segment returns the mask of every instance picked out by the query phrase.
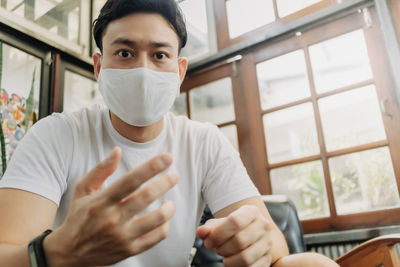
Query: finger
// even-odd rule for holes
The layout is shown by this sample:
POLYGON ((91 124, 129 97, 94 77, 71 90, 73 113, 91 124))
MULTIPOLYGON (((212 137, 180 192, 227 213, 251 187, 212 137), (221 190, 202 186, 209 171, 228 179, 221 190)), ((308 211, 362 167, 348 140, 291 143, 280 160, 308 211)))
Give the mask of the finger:
POLYGON ((147 184, 142 188, 133 193, 125 199, 123 201, 120 206, 121 209, 126 216, 131 217, 137 214, 149 206, 152 202, 161 197, 169 190, 176 185, 179 179, 179 174, 174 171, 168 173, 163 175, 150 183, 147 184))
POLYGON ((225 266, 227 267, 250 266, 255 263, 260 259, 264 257, 267 257, 270 252, 269 242, 268 241, 266 236, 263 237, 249 247, 235 255, 229 257, 225 257, 223 260, 225 266))
POLYGON ((103 197, 111 202, 119 202, 138 188, 145 182, 170 166, 172 162, 172 158, 170 154, 166 153, 155 157, 149 161, 129 172, 124 176, 106 189, 101 192, 101 197, 103 197))
POLYGON ((88 173, 83 177, 76 182, 75 189, 75 196, 78 197, 91 194, 99 190, 104 182, 117 168, 119 164, 121 157, 121 150, 119 147, 115 147, 110 154, 109 157, 98 164, 88 173))
POLYGON ((199 227, 198 228, 196 232, 197 235, 200 239, 205 240, 208 236, 211 233, 212 229, 221 224, 227 219, 225 218, 220 218, 216 219, 211 219, 207 220, 205 224, 199 227))
POLYGON ((144 251, 149 249, 158 243, 166 238, 167 238, 169 231, 170 223, 169 221, 149 232, 137 238, 132 242, 131 247, 131 254, 134 255, 141 253, 144 251))
POLYGON ((270 266, 272 262, 272 257, 271 255, 267 253, 267 254, 262 257, 252 265, 250 266, 253 267, 263 267, 270 266))
POLYGON ((168 200, 164 200, 160 208, 156 210, 142 216, 136 217, 132 220, 130 220, 127 232, 131 234, 134 239, 146 233, 151 231, 170 220, 173 215, 175 211, 175 206, 173 202, 168 200))
POLYGON ((256 218, 257 213, 258 209, 254 206, 243 206, 229 215, 223 223, 213 228, 208 236, 204 242, 205 246, 208 248, 215 248, 219 247, 228 240, 241 230, 243 229, 253 222, 256 218))
POLYGON ((256 220, 236 234, 230 239, 219 247, 216 248, 216 252, 220 255, 224 257, 228 257, 238 253, 248 247, 255 242, 260 239, 264 232, 259 229, 263 229, 263 226, 260 220, 256 220))

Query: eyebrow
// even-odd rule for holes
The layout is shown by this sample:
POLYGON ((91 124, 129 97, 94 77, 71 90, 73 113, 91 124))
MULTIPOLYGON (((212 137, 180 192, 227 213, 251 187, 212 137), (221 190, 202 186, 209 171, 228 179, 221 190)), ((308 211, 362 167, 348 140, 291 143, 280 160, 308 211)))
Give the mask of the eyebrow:
MULTIPOLYGON (((121 44, 133 47, 137 45, 137 42, 134 41, 126 38, 117 38, 110 44, 112 45, 116 45, 121 44)), ((154 47, 155 48, 163 48, 161 47, 171 48, 172 50, 173 46, 170 43, 166 42, 150 42, 150 46, 154 47)))

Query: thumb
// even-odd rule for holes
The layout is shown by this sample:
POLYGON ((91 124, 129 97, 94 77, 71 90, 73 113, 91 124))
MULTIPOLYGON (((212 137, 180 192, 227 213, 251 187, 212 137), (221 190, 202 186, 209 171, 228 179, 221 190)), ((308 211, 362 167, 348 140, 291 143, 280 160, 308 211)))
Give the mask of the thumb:
POLYGON ((86 195, 89 195, 99 190, 104 182, 117 168, 119 164, 121 157, 121 150, 119 147, 115 147, 110 154, 108 158, 99 163, 88 173, 80 179, 77 182, 75 186, 75 197, 82 197, 86 195))
POLYGON ((198 228, 196 232, 197 235, 200 239, 205 240, 212 231, 215 228, 223 223, 223 218, 221 219, 211 219, 207 220, 205 224, 199 227, 198 228))

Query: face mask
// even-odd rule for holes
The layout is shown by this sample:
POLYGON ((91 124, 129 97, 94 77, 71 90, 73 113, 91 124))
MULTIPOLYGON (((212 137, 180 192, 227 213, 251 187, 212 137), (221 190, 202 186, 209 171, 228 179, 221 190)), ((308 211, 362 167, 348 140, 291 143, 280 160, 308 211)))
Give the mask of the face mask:
POLYGON ((106 104, 111 111, 122 120, 128 124, 141 127, 153 124, 161 119, 169 110, 172 106, 176 98, 179 94, 180 82, 180 76, 176 73, 155 71, 145 68, 136 68, 132 69, 101 69, 98 79, 99 85, 99 89, 103 97, 106 104))

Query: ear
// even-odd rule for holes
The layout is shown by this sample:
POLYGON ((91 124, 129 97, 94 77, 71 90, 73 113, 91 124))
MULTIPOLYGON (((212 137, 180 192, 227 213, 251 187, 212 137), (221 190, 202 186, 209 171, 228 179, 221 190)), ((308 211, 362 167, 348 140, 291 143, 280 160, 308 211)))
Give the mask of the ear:
POLYGON ((185 77, 188 65, 188 59, 186 57, 182 57, 178 59, 179 70, 179 74, 181 82, 182 83, 185 77))
POLYGON ((98 80, 99 72, 100 74, 101 64, 101 55, 100 53, 97 53, 93 54, 94 69, 94 73, 96 78, 96 80, 98 80))

